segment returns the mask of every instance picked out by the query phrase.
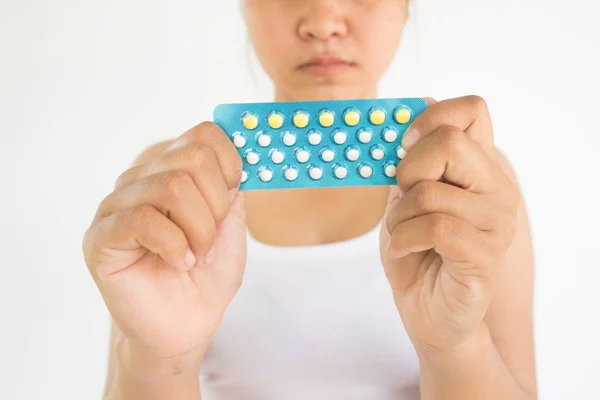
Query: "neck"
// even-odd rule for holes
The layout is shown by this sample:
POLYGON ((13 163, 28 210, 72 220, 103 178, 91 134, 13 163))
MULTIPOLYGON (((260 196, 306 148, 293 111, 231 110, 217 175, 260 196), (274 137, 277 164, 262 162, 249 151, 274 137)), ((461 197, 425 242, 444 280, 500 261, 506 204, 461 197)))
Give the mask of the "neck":
POLYGON ((340 90, 337 88, 333 88, 330 90, 318 90, 310 92, 301 91, 301 92, 290 90, 288 88, 276 86, 274 100, 276 102, 291 102, 300 101, 323 100, 336 100, 359 99, 368 99, 377 97, 377 87, 367 88, 362 88, 358 90, 340 90))

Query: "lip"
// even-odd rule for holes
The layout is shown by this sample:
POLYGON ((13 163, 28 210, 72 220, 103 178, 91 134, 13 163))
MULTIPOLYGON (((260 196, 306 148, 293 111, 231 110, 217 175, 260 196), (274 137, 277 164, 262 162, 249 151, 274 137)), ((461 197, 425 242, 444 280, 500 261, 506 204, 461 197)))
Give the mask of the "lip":
POLYGON ((339 75, 354 66, 354 63, 337 57, 329 56, 325 56, 321 57, 316 57, 305 63, 299 66, 300 70, 315 76, 328 77, 339 75))

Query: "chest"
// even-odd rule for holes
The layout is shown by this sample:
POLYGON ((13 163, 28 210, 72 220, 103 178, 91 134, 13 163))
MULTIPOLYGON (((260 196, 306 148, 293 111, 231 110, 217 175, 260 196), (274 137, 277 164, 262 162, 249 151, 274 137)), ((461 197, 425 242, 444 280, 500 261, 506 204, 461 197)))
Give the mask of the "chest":
MULTIPOLYGON (((319 393, 337 388, 383 391, 396 398, 400 392, 415 389, 418 384, 418 362, 393 301, 389 287, 380 264, 377 251, 370 251, 347 257, 326 257, 319 260, 282 260, 254 258, 250 253, 242 286, 227 311, 204 361, 202 373, 207 386, 225 388, 244 387, 245 392, 280 387, 320 388, 319 393)), ((371 392, 366 398, 388 398, 371 392)), ((272 398, 259 396, 246 398, 272 398)), ((327 398, 337 398, 331 393, 327 398)))

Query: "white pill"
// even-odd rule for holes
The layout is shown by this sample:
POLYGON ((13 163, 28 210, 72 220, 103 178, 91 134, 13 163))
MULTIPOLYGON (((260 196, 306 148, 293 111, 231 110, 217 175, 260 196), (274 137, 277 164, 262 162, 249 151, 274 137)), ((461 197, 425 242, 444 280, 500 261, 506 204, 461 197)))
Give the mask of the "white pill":
POLYGON ((407 153, 402 147, 398 147, 397 154, 398 158, 403 159, 407 154, 407 153))
POLYGON ((390 178, 395 176, 396 174, 396 166, 392 165, 387 165, 385 168, 385 175, 390 178))
POLYGON ((308 140, 311 145, 317 145, 321 143, 321 135, 317 133, 312 133, 308 136, 308 140))
POLYGON ((359 170, 360 175, 364 178, 368 178, 372 176, 373 171, 371 167, 367 165, 363 165, 365 166, 361 166, 359 170))
POLYGON ((396 141, 398 136, 397 132, 395 130, 389 129, 384 134, 384 139, 385 141, 390 143, 396 141))
POLYGON ((335 154, 332 150, 324 150, 321 154, 321 159, 326 162, 330 162, 333 161, 335 154))
POLYGON ((321 168, 315 167, 311 167, 313 168, 310 168, 309 174, 312 179, 317 180, 321 179, 323 172, 321 168))
POLYGON ((259 174, 260 179, 264 182, 269 182, 273 177, 273 173, 270 169, 266 168, 265 168, 261 170, 259 174))
POLYGON ((246 171, 242 171, 241 182, 243 183, 247 181, 248 177, 248 175, 246 171))
POLYGON ((341 131, 335 133, 333 139, 336 144, 341 144, 345 143, 347 139, 347 135, 345 132, 341 131))
POLYGON ((367 143, 371 140, 372 136, 371 132, 369 131, 363 131, 359 133, 358 140, 362 143, 367 143))
POLYGON ((346 156, 349 161, 357 161, 360 155, 360 151, 357 149, 352 148, 346 152, 346 156))
POLYGON ((257 153, 253 152, 249 152, 246 156, 246 158, 247 162, 251 165, 255 165, 259 162, 260 158, 260 157, 257 153))
POLYGON ((263 147, 268 147, 271 143, 271 139, 270 135, 265 134, 261 134, 258 138, 258 144, 263 147))
POLYGON ((241 148, 245 146, 246 144, 246 139, 241 135, 236 135, 233 140, 234 146, 238 148, 241 148))
POLYGON ((339 167, 336 167, 334 172, 335 176, 339 179, 344 179, 347 175, 348 171, 347 168, 346 168, 342 166, 337 166, 339 167))
POLYGON ((294 168, 287 168, 284 173, 285 178, 289 181, 294 181, 298 176, 298 171, 294 168))
POLYGON ((372 150, 371 154, 372 158, 376 160, 382 160, 385 154, 384 150, 380 148, 376 148, 372 150))
POLYGON ((271 160, 276 164, 281 164, 285 158, 283 152, 276 150, 271 154, 271 160))
POLYGON ((299 163, 305 163, 307 162, 309 158, 309 154, 308 151, 304 150, 300 150, 296 152, 296 157, 299 163))
POLYGON ((284 144, 288 146, 293 146, 296 142, 296 136, 290 133, 286 133, 285 135, 284 133, 283 140, 284 144))

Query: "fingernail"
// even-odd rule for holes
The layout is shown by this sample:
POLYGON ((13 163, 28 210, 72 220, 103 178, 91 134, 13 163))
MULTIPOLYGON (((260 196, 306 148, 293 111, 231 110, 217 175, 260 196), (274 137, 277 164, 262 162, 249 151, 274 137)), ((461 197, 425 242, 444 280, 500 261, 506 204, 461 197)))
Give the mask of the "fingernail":
POLYGON ((402 148, 406 151, 407 151, 417 143, 420 137, 419 133, 417 132, 415 128, 409 127, 408 129, 403 136, 401 144, 402 144, 402 148))
POLYGON ((195 256, 191 250, 188 250, 185 257, 185 263, 187 267, 191 268, 195 266, 197 260, 195 256))

